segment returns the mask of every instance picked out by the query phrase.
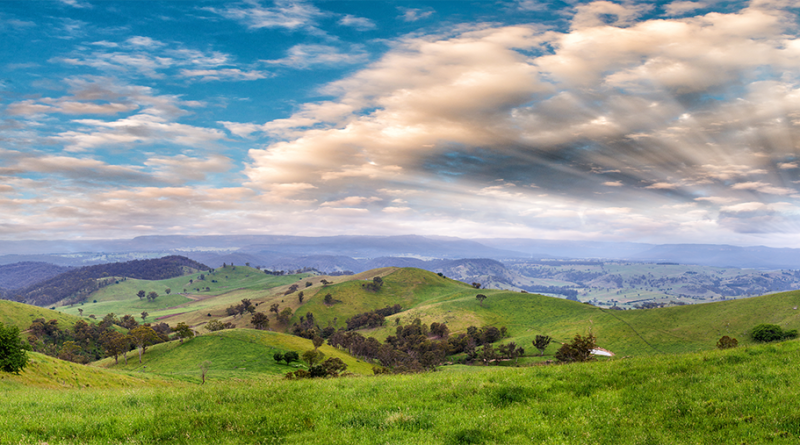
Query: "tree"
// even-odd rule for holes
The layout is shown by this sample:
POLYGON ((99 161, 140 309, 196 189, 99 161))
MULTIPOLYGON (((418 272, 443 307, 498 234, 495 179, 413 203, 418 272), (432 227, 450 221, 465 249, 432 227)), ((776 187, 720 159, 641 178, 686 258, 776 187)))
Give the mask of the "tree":
POLYGON ((273 359, 278 363, 284 360, 284 357, 282 353, 278 352, 277 352, 273 354, 273 359))
POLYGON ((298 295, 298 300, 300 304, 302 304, 304 299, 304 293, 302 290, 298 295))
POLYGON ((204 384, 206 375, 212 363, 211 361, 203 361, 199 366, 201 373, 202 384, 204 384))
POLYGON ((287 324, 293 313, 291 309, 287 307, 282 310, 278 316, 278 321, 284 324, 287 324))
POLYGON ((515 364, 518 360, 518 357, 524 354, 524 350, 522 347, 518 347, 515 342, 512 341, 504 345, 500 345, 498 348, 498 351, 502 357, 511 360, 515 360, 515 364))
POLYGON ((159 295, 154 291, 152 291, 148 293, 147 296, 148 301, 155 301, 158 297, 159 295))
POLYGON ((124 335, 114 330, 109 330, 103 334, 100 341, 106 353, 106 356, 113 356, 115 359, 115 364, 118 364, 118 356, 129 349, 129 338, 127 341, 123 341, 124 335))
POLYGON ((283 355, 283 359, 289 366, 292 362, 297 361, 301 358, 300 357, 298 353, 294 351, 289 351, 284 354, 283 355))
POLYGON ((184 339, 188 338, 190 339, 194 337, 194 333, 190 327, 184 322, 179 322, 175 327, 171 328, 172 331, 177 333, 177 335, 180 339, 180 343, 183 343, 184 339))
POLYGON ((18 374, 25 368, 28 363, 29 359, 26 351, 30 350, 30 346, 22 342, 19 337, 19 328, 15 326, 4 327, 0 322, 0 370, 5 372, 18 374))
POLYGON ((269 328, 269 320, 267 315, 261 312, 255 312, 251 318, 251 322, 257 330, 264 330, 269 328))
POLYGON ((82 318, 83 314, 83 310, 82 308, 78 308, 79 314, 82 318))
POLYGON ((274 312, 276 315, 276 317, 279 313, 279 304, 277 303, 272 303, 269 310, 270 312, 274 312))
POLYGON ((590 354, 596 347, 596 337, 590 332, 587 336, 581 336, 580 334, 576 334, 572 342, 568 343, 563 343, 561 347, 555 354, 556 359, 563 362, 584 362, 594 360, 594 357, 590 354))
POLYGON ((147 293, 143 290, 139 290, 137 293, 137 295, 140 300, 144 298, 145 298, 146 294, 147 293))
POLYGON ((224 323, 218 320, 211 320, 203 327, 207 330, 211 332, 220 331, 220 330, 233 328, 234 326, 229 322, 224 323))
POLYGON ((734 348, 738 346, 738 340, 725 335, 719 339, 716 345, 718 349, 725 349, 734 348))
POLYGON ((150 314, 147 311, 143 311, 141 314, 142 321, 144 324, 146 317, 150 314))
POLYGON ((324 298, 324 302, 326 305, 330 305, 333 303, 333 299, 332 294, 328 293, 329 294, 326 294, 324 298))
POLYGON ((168 296, 171 292, 171 288, 166 288, 165 291, 165 292, 168 296))
POLYGON ((320 362, 325 356, 325 354, 319 351, 315 350, 310 350, 304 352, 301 357, 307 364, 308 362, 309 367, 313 367, 315 363, 320 362))
POLYGON ((552 340, 550 336, 544 335, 536 335, 535 340, 532 342, 535 348, 540 351, 540 356, 543 356, 546 349, 552 340))
POLYGON ((324 343, 324 339, 322 337, 318 336, 315 335, 312 339, 312 343, 314 346, 315 350, 318 350, 319 346, 320 346, 324 343))
POLYGON ((480 289, 481 287, 481 283, 476 282, 472 282, 474 283, 471 283, 472 287, 476 289, 480 289))
POLYGON ((477 295, 476 296, 477 301, 478 299, 480 305, 482 306, 483 305, 483 301, 487 298, 487 296, 483 294, 479 294, 477 295))
POLYGON ((160 339, 155 331, 150 326, 142 325, 130 331, 129 334, 132 340, 139 350, 139 363, 141 364, 143 354, 146 352, 146 347, 154 343, 158 343, 160 339))

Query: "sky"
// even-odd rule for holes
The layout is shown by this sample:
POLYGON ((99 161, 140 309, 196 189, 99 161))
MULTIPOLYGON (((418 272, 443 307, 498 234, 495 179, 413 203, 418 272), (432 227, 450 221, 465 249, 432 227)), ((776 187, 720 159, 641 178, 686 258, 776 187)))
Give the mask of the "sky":
POLYGON ((107 239, 166 234, 419 235, 753 245, 800 248, 800 47, 798 5, 793 0, 643 2, 511 0, 457 1, 154 1, 0 1, 0 240, 107 239))

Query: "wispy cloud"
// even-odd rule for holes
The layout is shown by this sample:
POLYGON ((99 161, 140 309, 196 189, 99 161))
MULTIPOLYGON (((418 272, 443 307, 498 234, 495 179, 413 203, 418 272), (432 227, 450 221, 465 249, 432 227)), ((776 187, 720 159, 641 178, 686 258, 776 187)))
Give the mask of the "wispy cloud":
POLYGON ((307 68, 320 65, 332 65, 353 64, 362 63, 368 59, 368 55, 360 46, 352 46, 348 52, 342 52, 337 48, 329 45, 307 44, 300 44, 294 46, 287 51, 286 57, 275 60, 268 60, 263 62, 270 64, 288 66, 296 68, 307 68))
POLYGON ((347 14, 339 20, 338 24, 345 26, 351 27, 362 31, 366 31, 376 29, 377 27, 373 21, 366 18, 360 17, 355 16, 347 14))
POLYGON ((317 31, 316 20, 326 14, 312 5, 303 1, 276 0, 273 7, 263 7, 259 1, 250 0, 235 6, 231 5, 224 8, 205 7, 205 10, 239 22, 252 29, 265 28, 283 28, 291 30, 301 29, 317 31))
POLYGON ((431 9, 408 8, 404 7, 398 7, 398 9, 401 13, 401 19, 407 22, 413 22, 427 18, 431 16, 435 11, 431 9))

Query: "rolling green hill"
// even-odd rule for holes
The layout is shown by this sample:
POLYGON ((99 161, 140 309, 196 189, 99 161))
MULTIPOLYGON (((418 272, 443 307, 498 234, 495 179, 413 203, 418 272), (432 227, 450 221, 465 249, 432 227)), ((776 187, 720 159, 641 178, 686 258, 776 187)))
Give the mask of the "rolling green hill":
MULTIPOLYGON (((121 361, 115 366, 113 358, 107 358, 92 365, 121 370, 149 373, 192 381, 200 381, 199 365, 205 361, 211 361, 206 379, 213 380, 251 377, 258 374, 282 375, 287 372, 306 367, 303 363, 293 363, 289 365, 274 362, 273 355, 277 352, 295 351, 299 353, 313 349, 312 341, 298 337, 281 333, 248 329, 233 329, 206 334, 181 343, 174 341, 149 347, 140 366, 136 350, 129 353, 127 366, 121 361)), ((359 361, 345 353, 326 344, 318 348, 328 357, 338 357, 348 365, 347 371, 357 374, 372 375, 372 365, 359 361)))
POLYGON ((135 388, 155 386, 172 386, 175 382, 168 382, 160 378, 148 375, 135 375, 90 367, 58 359, 34 352, 29 352, 29 363, 19 375, 7 373, 0 371, 0 391, 29 390, 33 388, 50 389, 124 388, 135 388))
POLYGON ((30 305, 4 300, 0 300, 0 322, 7 326, 16 326, 22 331, 26 330, 34 319, 41 318, 48 320, 56 319, 61 327, 73 326, 76 321, 80 319, 79 317, 61 312, 30 305))
MULTIPOLYGON (((531 343, 536 334, 548 334, 557 342, 569 341, 577 332, 583 334, 591 330, 598 337, 599 345, 619 355, 673 353, 713 349, 721 335, 734 336, 744 343, 750 342, 747 333, 755 324, 774 323, 788 329, 800 329, 800 311, 793 308, 800 306, 800 290, 732 301, 644 310, 616 311, 571 301, 534 294, 494 290, 477 290, 463 283, 447 279, 419 269, 396 269, 384 277, 384 285, 378 293, 362 289, 363 278, 371 276, 369 272, 362 273, 362 280, 346 282, 319 289, 296 313, 294 320, 311 311, 321 327, 336 319, 335 327, 343 327, 345 320, 355 314, 395 304, 402 304, 404 312, 388 317, 384 328, 362 331, 381 340, 394 333, 396 320, 405 325, 418 317, 425 323, 446 322, 452 333, 464 332, 468 326, 506 326, 512 340, 532 350, 531 343), (328 292, 337 303, 325 305, 323 299, 328 292), (489 296, 482 305, 474 297, 479 293, 489 296)), ((547 353, 554 353, 558 345, 553 343, 547 353)))
MULTIPOLYGON (((127 314, 140 318, 140 314, 145 310, 149 314, 145 322, 155 322, 162 317, 188 314, 194 320, 193 325, 208 321, 207 314, 213 312, 214 317, 226 317, 225 308, 247 298, 255 301, 273 293, 271 289, 293 283, 307 276, 307 274, 279 276, 268 275, 256 269, 243 266, 229 266, 210 272, 199 272, 163 280, 145 280, 127 279, 100 289, 90 295, 85 304, 68 305, 57 307, 60 311, 77 316, 82 309, 84 316, 93 315, 101 319, 106 313, 113 313, 119 316, 127 314), (153 301, 137 298, 138 290, 158 293, 159 297, 153 301), (171 293, 167 296, 166 289, 170 289, 171 293)), ((173 325, 188 319, 180 318, 164 320, 173 325)))

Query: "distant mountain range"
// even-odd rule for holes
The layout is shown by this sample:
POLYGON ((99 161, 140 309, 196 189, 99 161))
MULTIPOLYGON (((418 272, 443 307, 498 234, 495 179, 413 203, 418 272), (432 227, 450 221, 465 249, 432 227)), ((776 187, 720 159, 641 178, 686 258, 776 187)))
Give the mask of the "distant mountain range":
POLYGON ((129 240, 55 241, 0 241, 0 265, 29 261, 45 262, 62 266, 80 266, 181 254, 216 268, 224 262, 239 264, 248 263, 287 269, 313 266, 325 271, 369 269, 365 262, 387 257, 424 260, 443 259, 486 258, 497 260, 522 259, 582 259, 586 258, 691 264, 710 266, 771 269, 800 269, 800 249, 700 244, 672 244, 662 245, 622 242, 584 241, 566 241, 506 238, 467 239, 410 235, 394 236, 335 236, 317 237, 261 235, 177 236, 166 235, 137 237, 129 240))

